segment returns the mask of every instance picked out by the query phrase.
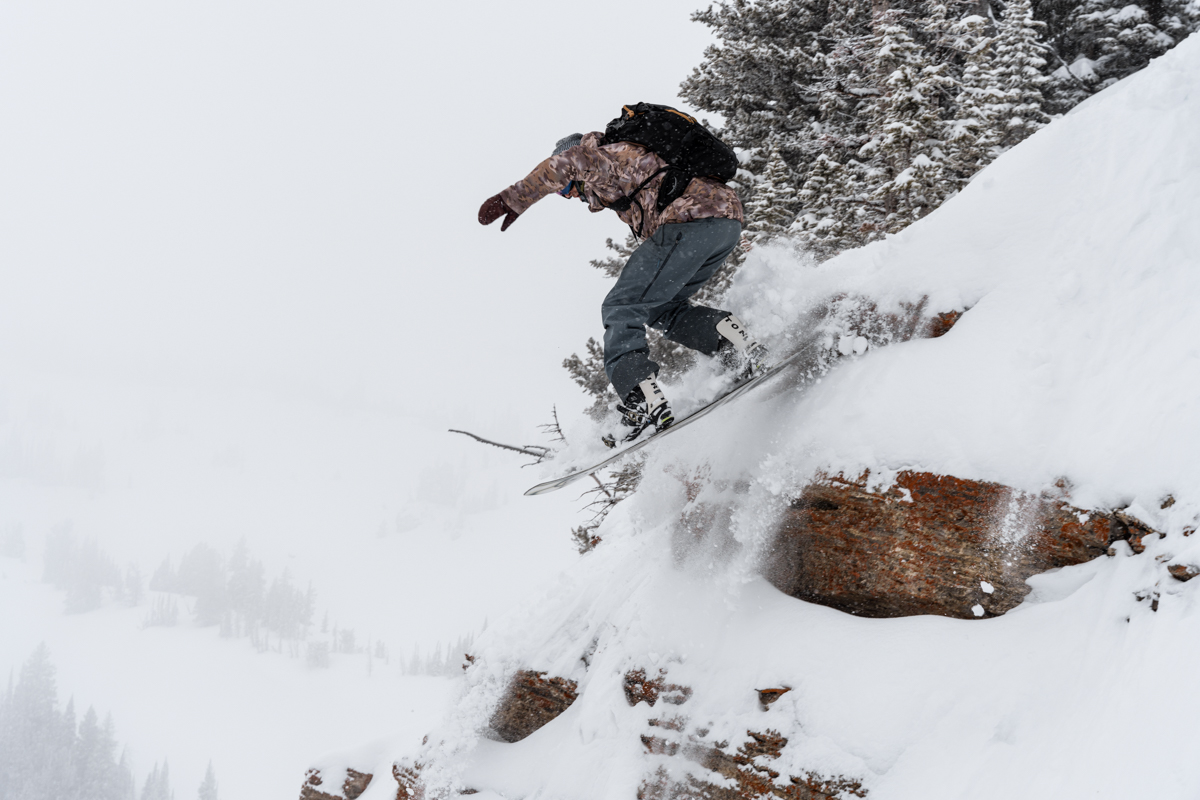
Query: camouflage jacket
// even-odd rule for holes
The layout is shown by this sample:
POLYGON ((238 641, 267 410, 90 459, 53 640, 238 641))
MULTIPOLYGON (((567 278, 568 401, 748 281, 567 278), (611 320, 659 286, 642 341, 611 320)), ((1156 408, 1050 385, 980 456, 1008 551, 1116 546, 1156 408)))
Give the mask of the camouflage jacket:
MULTIPOLYGON (((563 189, 573 180, 583 183, 583 196, 592 212, 600 211, 634 191, 644 180, 668 165, 660 157, 639 145, 623 141, 600 147, 601 132, 585 134, 580 144, 542 162, 525 178, 503 191, 500 196, 513 211, 523 213, 538 200, 563 189)), ((617 212, 619 217, 644 239, 650 237, 660 225, 709 218, 730 218, 744 223, 742 206, 734 190, 720 182, 706 178, 693 178, 684 194, 658 214, 656 207, 658 190, 664 176, 660 175, 649 182, 626 212, 617 212)))

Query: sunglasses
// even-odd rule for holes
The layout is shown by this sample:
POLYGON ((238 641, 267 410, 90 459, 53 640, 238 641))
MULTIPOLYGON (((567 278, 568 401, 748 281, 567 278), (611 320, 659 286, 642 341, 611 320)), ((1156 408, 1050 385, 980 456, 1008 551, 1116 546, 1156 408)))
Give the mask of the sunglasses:
POLYGON ((558 191, 558 194, 566 198, 571 196, 572 191, 577 191, 580 198, 583 199, 583 183, 580 181, 576 181, 572 180, 562 189, 558 191))

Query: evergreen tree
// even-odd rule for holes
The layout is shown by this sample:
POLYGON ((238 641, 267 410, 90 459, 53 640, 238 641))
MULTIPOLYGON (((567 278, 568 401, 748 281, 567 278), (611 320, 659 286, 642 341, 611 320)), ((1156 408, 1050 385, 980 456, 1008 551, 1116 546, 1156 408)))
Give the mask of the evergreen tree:
POLYGON ((123 580, 122 594, 126 602, 133 607, 141 604, 144 598, 144 590, 142 574, 137 565, 130 563, 126 568, 123 580))
POLYGON ((1077 49, 1077 54, 1087 58, 1097 89, 1101 89, 1142 68, 1153 58, 1160 56, 1200 26, 1200 7, 1187 0, 1144 0, 1138 4, 1122 0, 1083 0, 1072 9, 1064 37, 1077 49))
POLYGON ((822 30, 827 21, 828 3, 821 0, 737 0, 731 3, 721 3, 694 14, 692 19, 710 27, 720 43, 706 49, 704 60, 682 84, 680 95, 702 110, 721 114, 727 122, 721 136, 734 147, 766 153, 762 145, 778 135, 785 160, 791 163, 802 159, 816 133, 812 123, 820 121, 819 85, 824 72, 822 30))
POLYGON ((783 159, 778 142, 773 140, 761 179, 757 184, 752 199, 745 205, 744 212, 748 233, 747 238, 756 243, 765 241, 786 231, 795 219, 800 207, 796 190, 792 183, 792 172, 783 159))
POLYGON ((8 729, 7 740, 10 746, 5 748, 4 759, 5 784, 11 797, 23 800, 57 800, 70 794, 70 771, 62 766, 69 763, 74 741, 74 730, 67 731, 63 715, 58 712, 55 670, 50 661, 48 648, 43 644, 38 647, 21 669, 20 677, 12 692, 5 716, 8 729))
POLYGON ((117 780, 114 795, 115 800, 136 800, 136 785, 129 759, 127 752, 123 751, 117 766, 117 780))
POLYGON ((229 605, 232 609, 250 620, 258 620, 262 618, 266 589, 265 568, 262 562, 250 557, 245 539, 241 539, 229 561, 228 578, 228 595, 229 605))
POLYGON ((1033 18, 1031 0, 1010 0, 1006 13, 1000 24, 995 46, 995 82, 1004 95, 1006 103, 1001 115, 1001 145, 1007 148, 1016 144, 1051 121, 1043 109, 1045 101, 1041 90, 1049 80, 1043 73, 1047 62, 1042 56, 1044 48, 1040 41, 1045 25, 1033 18))
POLYGON ((165 592, 175 592, 179 591, 177 575, 172 566, 169 558, 164 558, 151 577, 148 584, 150 590, 165 592))
POLYGON ((156 762, 147 778, 140 796, 140 800, 173 800, 173 793, 170 788, 169 769, 168 763, 164 760, 161 770, 156 762))
POLYGON ((212 764, 210 760, 204 778, 198 790, 198 800, 218 800, 218 786, 212 764))
POLYGON ((839 251, 851 236, 855 214, 854 200, 848 196, 846 168, 834 159, 822 154, 817 157, 812 164, 807 179, 797 195, 802 209, 790 230, 811 252, 827 257, 839 251))
POLYGON ((995 158, 1000 153, 1009 95, 1001 88, 995 67, 995 37, 988 35, 988 21, 979 15, 970 15, 952 26, 956 49, 962 56, 962 68, 954 114, 944 122, 942 135, 949 165, 959 183, 963 183, 995 158))
POLYGON ((115 729, 109 717, 101 727, 94 709, 89 709, 76 730, 73 700, 62 713, 58 713, 54 670, 43 645, 28 660, 15 687, 10 679, 8 690, 0 699, 0 798, 12 800, 133 800, 133 778, 125 758, 118 762, 113 759, 116 745, 115 729))
POLYGON ((876 71, 879 79, 880 95, 864 105, 862 112, 872 137, 860 149, 858 154, 867 164, 865 189, 876 213, 872 227, 876 235, 897 232, 938 206, 954 189, 954 182, 948 170, 938 135, 940 124, 939 96, 956 84, 947 74, 946 65, 934 65, 906 26, 908 14, 890 9, 876 19, 876 71))
POLYGON ((116 745, 111 718, 106 719, 104 727, 100 726, 95 709, 89 707, 79 727, 78 745, 74 761, 76 796, 83 800, 87 798, 110 798, 119 796, 120 783, 115 756, 116 745))

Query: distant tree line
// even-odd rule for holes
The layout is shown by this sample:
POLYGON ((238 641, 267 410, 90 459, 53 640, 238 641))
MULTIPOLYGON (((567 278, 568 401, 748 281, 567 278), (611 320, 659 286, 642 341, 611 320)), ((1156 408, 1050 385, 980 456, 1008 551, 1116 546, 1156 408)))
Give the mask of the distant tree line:
POLYGON ((246 543, 242 540, 227 559, 207 544, 198 544, 182 557, 176 568, 169 558, 163 561, 150 578, 149 586, 151 590, 195 597, 192 612, 197 623, 203 626, 219 625, 223 636, 238 638, 248 636, 258 649, 265 650, 270 646, 269 634, 274 634, 279 641, 302 641, 307 638, 315 611, 315 591, 310 583, 305 589, 295 585, 287 569, 268 583, 263 562, 250 556, 246 543))
POLYGON ((401 667, 402 674, 450 677, 461 675, 464 668, 464 659, 471 649, 474 642, 474 635, 461 637, 444 649, 440 641, 431 652, 423 655, 418 647, 414 647, 411 656, 406 660, 402 660, 401 667))
MULTIPOLYGON (((57 525, 47 537, 42 579, 66 593, 65 609, 69 613, 81 613, 100 607, 106 600, 135 606, 148 603, 144 627, 170 627, 178 624, 184 612, 199 626, 218 626, 223 637, 248 639, 259 652, 272 651, 303 659, 314 668, 329 668, 334 655, 365 656, 369 673, 377 663, 391 665, 390 649, 382 640, 362 639, 354 629, 331 621, 326 612, 319 626, 315 623, 316 593, 311 584, 300 587, 286 570, 269 580, 263 561, 252 556, 244 540, 227 557, 208 544, 197 544, 175 563, 168 557, 161 562, 146 582, 139 568, 131 563, 122 571, 94 539, 77 537, 69 524, 57 525)), ((447 676, 461 672, 462 657, 474 640, 469 634, 444 648, 440 642, 426 655, 415 646, 410 657, 400 659, 401 674, 447 676)), ((6 541, 19 543, 0 555, 24 557, 24 541, 16 531, 6 541)))
MULTIPOLYGON (((39 646, 26 662, 15 685, 10 676, 8 687, 0 697, 0 798, 7 800, 173 800, 167 763, 155 764, 138 794, 127 748, 119 748, 111 715, 106 715, 102 724, 91 706, 77 724, 73 699, 59 711, 55 669, 45 645, 39 646)), ((217 783, 211 762, 198 792, 198 800, 218 800, 217 783)))

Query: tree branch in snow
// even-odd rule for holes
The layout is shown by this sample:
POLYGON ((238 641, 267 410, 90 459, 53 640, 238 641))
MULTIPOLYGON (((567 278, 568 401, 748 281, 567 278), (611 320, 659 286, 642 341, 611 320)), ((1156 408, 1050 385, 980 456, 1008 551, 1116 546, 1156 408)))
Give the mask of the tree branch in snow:
POLYGON ((534 445, 518 446, 501 443, 489 440, 472 433, 466 431, 454 429, 449 429, 449 432, 459 433, 474 439, 482 443, 517 452, 534 457, 540 460, 547 458, 552 451, 548 448, 534 445))
POLYGON ((1041 43, 1036 43, 1037 46, 1044 51, 1054 56, 1062 66, 1071 79, 1090 95, 1095 93, 1095 89, 1087 84, 1077 76, 1074 73, 1071 68, 1052 46, 1041 43))

